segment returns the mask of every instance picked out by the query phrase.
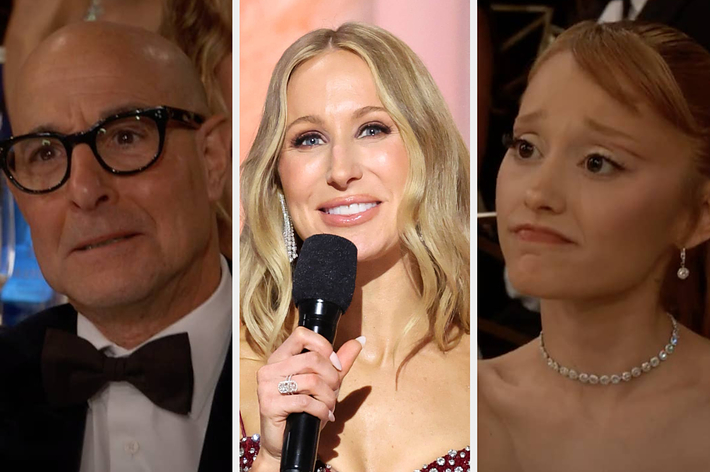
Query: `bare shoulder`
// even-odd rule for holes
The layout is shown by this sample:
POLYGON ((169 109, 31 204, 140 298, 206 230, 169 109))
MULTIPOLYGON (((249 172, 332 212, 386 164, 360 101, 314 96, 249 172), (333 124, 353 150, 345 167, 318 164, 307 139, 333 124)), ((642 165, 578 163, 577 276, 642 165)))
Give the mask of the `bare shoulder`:
POLYGON ((257 385, 256 376, 258 369, 265 364, 265 360, 250 347, 246 339, 246 328, 240 324, 239 363, 239 410, 243 420, 247 434, 253 434, 259 432, 259 411, 257 393, 257 385))
POLYGON ((710 340, 682 326, 681 331, 680 342, 674 355, 678 358, 678 367, 684 371, 686 379, 688 379, 694 388, 703 390, 710 391, 710 340))
POLYGON ((706 364, 710 364, 710 339, 702 336, 686 328, 682 328, 681 332, 683 336, 682 342, 683 340, 689 345, 689 349, 696 350, 696 355, 700 356, 700 360, 706 364))
POLYGON ((524 346, 517 350, 503 356, 494 359, 478 361, 478 393, 477 398, 478 418, 477 422, 478 440, 478 470, 487 472, 508 471, 512 472, 520 469, 516 456, 513 440, 509 430, 509 423, 508 416, 515 411, 515 407, 520 404, 519 399, 524 397, 524 388, 517 382, 516 372, 519 368, 519 363, 525 359, 528 347, 524 346))
POLYGON ((676 387, 680 392, 675 392, 676 396, 681 393, 685 400, 684 404, 693 410, 689 416, 703 421, 706 426, 710 421, 710 381, 710 340, 684 328, 682 328, 680 342, 673 356, 677 356, 675 368, 683 371, 682 382, 676 387))
POLYGON ((464 334, 456 346, 452 350, 445 353, 444 357, 448 363, 455 364, 461 369, 469 371, 470 363, 471 339, 469 334, 464 334))
POLYGON ((505 398, 509 396, 511 387, 507 381, 507 366, 509 362, 506 358, 508 355, 497 358, 477 361, 477 391, 479 437, 479 441, 481 437, 481 427, 490 428, 497 428, 501 422, 499 411, 504 411, 505 405, 505 398))
POLYGON ((521 379, 525 378, 531 361, 536 360, 537 348, 533 341, 500 357, 478 361, 478 379, 479 401, 482 395, 485 400, 500 401, 512 393, 517 394, 517 390, 526 388, 521 379))

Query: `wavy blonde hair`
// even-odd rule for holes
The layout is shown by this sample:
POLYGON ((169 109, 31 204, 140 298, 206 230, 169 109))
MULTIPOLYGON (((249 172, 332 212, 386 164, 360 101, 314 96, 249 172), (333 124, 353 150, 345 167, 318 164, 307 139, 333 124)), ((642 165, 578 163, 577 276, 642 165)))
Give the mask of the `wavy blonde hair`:
POLYGON ((294 325, 295 311, 291 303, 292 269, 287 257, 282 233, 283 221, 278 195, 281 190, 277 166, 284 139, 287 111, 287 84, 297 66, 320 54, 334 50, 346 50, 364 59, 372 73, 380 100, 398 127, 410 160, 407 183, 398 216, 401 247, 414 263, 410 274, 419 292, 424 310, 407 325, 408 331, 420 320, 428 323, 428 334, 418 342, 402 363, 406 362, 432 339, 443 352, 456 346, 464 333, 470 333, 469 206, 469 152, 435 83, 423 64, 413 51, 400 40, 381 28, 359 23, 346 23, 336 30, 320 29, 304 35, 287 49, 275 67, 269 86, 263 114, 256 137, 241 170, 241 186, 245 220, 240 240, 240 318, 246 327, 248 344, 260 355, 266 356, 285 340, 294 325))
POLYGON ((163 21, 160 28, 160 34, 177 44, 195 64, 206 90, 210 109, 214 113, 222 113, 228 116, 230 108, 222 96, 215 74, 216 67, 224 58, 232 52, 232 0, 169 0, 164 4, 163 21))

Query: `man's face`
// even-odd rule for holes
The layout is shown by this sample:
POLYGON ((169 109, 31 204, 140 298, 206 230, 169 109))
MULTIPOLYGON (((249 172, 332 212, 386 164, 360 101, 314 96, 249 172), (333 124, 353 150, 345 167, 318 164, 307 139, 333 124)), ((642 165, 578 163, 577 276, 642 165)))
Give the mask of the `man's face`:
MULTIPOLYGON (((200 264, 207 256, 213 232, 213 219, 210 203, 220 193, 211 188, 199 148, 203 133, 171 123, 167 126, 165 143, 160 159, 148 170, 132 176, 114 176, 102 168, 86 143, 75 147, 72 154, 70 178, 62 187, 48 194, 31 195, 12 188, 17 202, 30 227, 35 251, 44 276, 54 289, 67 295, 79 310, 116 307, 145 302, 167 287, 200 282, 200 264)), ((38 61, 23 74, 16 96, 17 109, 12 117, 14 135, 27 134, 41 128, 67 134, 83 131, 102 118, 127 108, 148 108, 164 104, 187 108, 160 67, 142 59, 128 60, 109 55, 91 57, 79 55, 59 57, 48 56, 42 61, 38 61)))

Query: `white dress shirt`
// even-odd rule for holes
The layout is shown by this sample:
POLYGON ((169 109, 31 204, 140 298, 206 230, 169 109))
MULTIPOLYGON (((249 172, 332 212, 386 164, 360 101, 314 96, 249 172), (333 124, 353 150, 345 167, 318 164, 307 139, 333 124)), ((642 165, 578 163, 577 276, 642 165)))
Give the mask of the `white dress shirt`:
MULTIPOLYGON (((197 472, 216 385, 223 368, 232 334, 231 317, 232 308, 231 275, 226 260, 221 260, 221 283, 210 298, 193 311, 146 342, 173 334, 187 332, 190 341, 194 378, 194 389, 190 414, 184 416, 159 408, 128 382, 111 382, 89 400, 80 472, 197 472)), ((126 350, 108 340, 87 318, 79 313, 77 321, 77 334, 91 343, 109 357, 125 356, 139 348, 126 350)))
POLYGON ((623 9, 622 0, 612 0, 607 5, 597 21, 600 23, 620 21, 624 19, 635 20, 647 2, 647 0, 631 0, 631 3, 627 18, 623 18, 623 9))

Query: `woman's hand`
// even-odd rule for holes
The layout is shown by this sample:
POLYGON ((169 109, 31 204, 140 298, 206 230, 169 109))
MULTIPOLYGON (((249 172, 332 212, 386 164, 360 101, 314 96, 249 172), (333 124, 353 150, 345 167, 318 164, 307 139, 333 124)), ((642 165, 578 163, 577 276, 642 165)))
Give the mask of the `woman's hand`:
POLYGON ((324 337, 303 327, 298 327, 287 339, 269 358, 266 365, 257 371, 257 390, 260 414, 261 437, 259 454, 254 464, 255 469, 273 469, 266 464, 279 465, 286 421, 289 414, 304 412, 319 418, 321 422, 321 429, 330 421, 335 421, 334 412, 341 382, 352 366, 364 343, 364 337, 345 342, 336 354, 331 345, 324 337), (299 385, 295 394, 280 394, 277 385, 289 377, 299 385), (305 349, 310 352, 301 353, 305 349))

